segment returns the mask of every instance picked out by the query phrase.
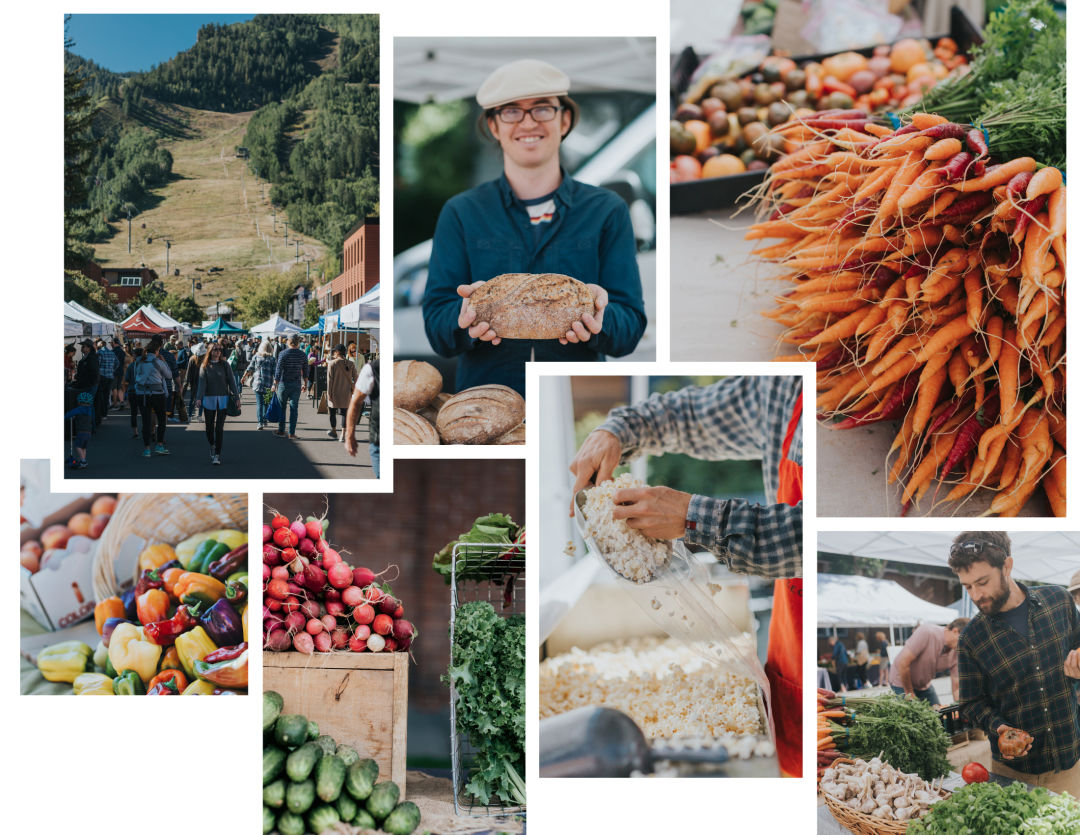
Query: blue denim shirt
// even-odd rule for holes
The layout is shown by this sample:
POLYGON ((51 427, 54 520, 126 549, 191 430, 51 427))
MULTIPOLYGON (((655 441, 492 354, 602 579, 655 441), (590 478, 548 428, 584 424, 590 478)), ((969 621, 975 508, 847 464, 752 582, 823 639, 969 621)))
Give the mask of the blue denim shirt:
POLYGON ((425 328, 431 346, 441 356, 463 355, 458 365, 456 390, 489 383, 508 385, 525 396, 525 361, 603 361, 604 355, 623 356, 633 351, 645 330, 646 318, 634 236, 626 204, 613 192, 573 181, 565 174, 555 194, 556 213, 537 240, 524 205, 514 196, 505 175, 451 198, 442 209, 435 232, 423 305, 425 328), (561 345, 557 340, 504 340, 497 346, 472 338, 456 323, 462 305, 457 286, 490 279, 502 273, 560 273, 603 287, 609 294, 601 331, 586 343, 561 345))

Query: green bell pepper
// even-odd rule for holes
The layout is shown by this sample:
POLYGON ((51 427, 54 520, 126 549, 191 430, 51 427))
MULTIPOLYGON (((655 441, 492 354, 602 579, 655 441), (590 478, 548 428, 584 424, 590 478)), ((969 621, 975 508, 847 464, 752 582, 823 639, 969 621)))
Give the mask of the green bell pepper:
POLYGON ((187 567, 188 572, 205 573, 210 564, 226 554, 230 550, 227 545, 214 539, 207 539, 201 543, 196 550, 191 562, 187 567))
POLYGON ((113 681, 113 690, 116 695, 146 695, 146 688, 138 672, 132 669, 126 669, 117 676, 113 681))

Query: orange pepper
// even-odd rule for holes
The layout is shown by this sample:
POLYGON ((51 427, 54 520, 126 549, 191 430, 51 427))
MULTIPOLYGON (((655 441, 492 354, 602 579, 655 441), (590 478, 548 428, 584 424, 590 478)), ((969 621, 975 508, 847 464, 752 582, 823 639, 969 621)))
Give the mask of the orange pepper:
POLYGON ((185 674, 182 670, 169 668, 160 672, 151 679, 147 686, 148 691, 152 689, 157 684, 171 680, 175 681, 178 691, 181 692, 188 686, 188 680, 185 674))
POLYGON ((178 652, 174 646, 169 646, 164 652, 161 658, 159 665, 161 671, 170 670, 182 670, 182 664, 178 652))
POLYGON ((173 596, 181 600, 189 594, 196 592, 214 600, 215 601, 225 596, 225 585, 214 577, 196 572, 184 572, 176 581, 173 588, 173 596))
POLYGON ((103 633, 104 624, 107 619, 111 617, 124 618, 124 606, 120 597, 112 596, 101 601, 95 606, 94 613, 95 625, 99 635, 103 633))
POLYGON ((161 589, 150 589, 138 597, 136 602, 138 619, 143 626, 166 619, 170 601, 167 593, 161 589))
POLYGON ((170 561, 177 559, 174 549, 169 544, 155 544, 144 549, 140 554, 138 560, 138 569, 140 573, 148 569, 156 569, 170 561))
POLYGON ((175 567, 166 570, 162 575, 165 591, 171 596, 175 597, 174 589, 176 581, 185 573, 184 568, 175 567))

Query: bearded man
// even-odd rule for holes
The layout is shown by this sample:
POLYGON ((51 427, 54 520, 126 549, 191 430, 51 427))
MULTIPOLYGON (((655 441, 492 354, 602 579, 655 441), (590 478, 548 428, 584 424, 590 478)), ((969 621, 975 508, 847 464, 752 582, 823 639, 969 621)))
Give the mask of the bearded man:
POLYGON ((1077 700, 1080 672, 1080 615, 1067 591, 1057 585, 1031 588, 1014 581, 1010 539, 1005 532, 962 532, 952 543, 948 563, 980 612, 960 635, 958 651, 961 710, 970 721, 987 732, 991 744, 993 773, 1059 792, 1080 793, 1080 711, 1077 700))

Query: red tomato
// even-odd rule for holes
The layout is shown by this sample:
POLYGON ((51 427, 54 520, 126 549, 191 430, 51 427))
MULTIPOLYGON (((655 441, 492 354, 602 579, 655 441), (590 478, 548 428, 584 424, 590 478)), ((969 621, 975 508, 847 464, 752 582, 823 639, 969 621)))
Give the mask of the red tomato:
POLYGON ((989 774, 986 768, 977 762, 970 762, 963 767, 961 775, 965 783, 987 782, 989 779, 989 774))

